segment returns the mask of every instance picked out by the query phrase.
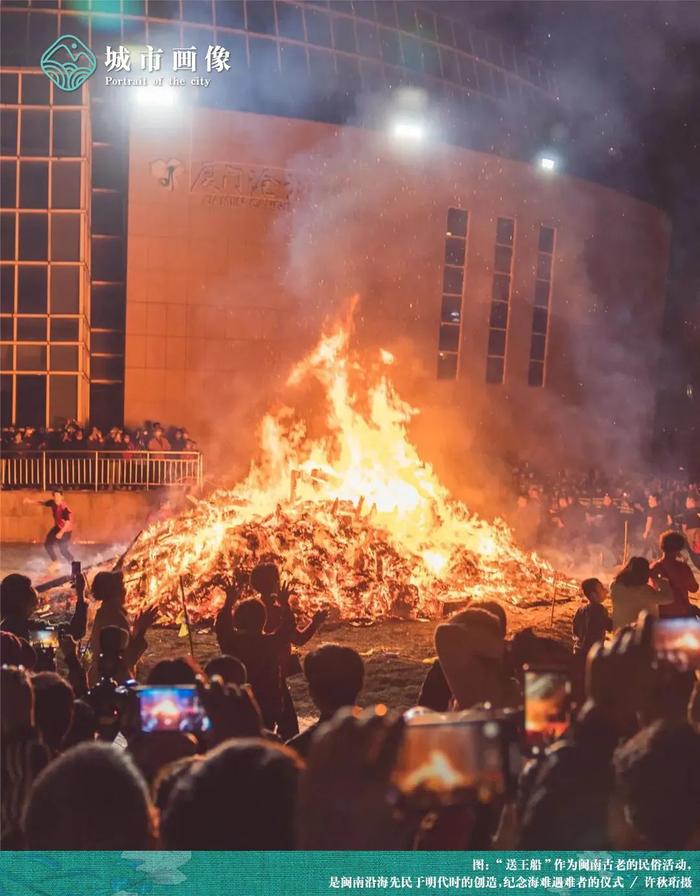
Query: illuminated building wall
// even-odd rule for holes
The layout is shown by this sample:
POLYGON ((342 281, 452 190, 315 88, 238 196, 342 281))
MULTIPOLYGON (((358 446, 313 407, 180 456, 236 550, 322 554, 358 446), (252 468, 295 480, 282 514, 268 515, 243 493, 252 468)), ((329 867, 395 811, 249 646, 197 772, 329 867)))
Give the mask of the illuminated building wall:
POLYGON ((644 405, 654 372, 668 248, 666 217, 651 206, 605 188, 519 162, 439 144, 408 147, 388 134, 239 113, 199 110, 191 117, 146 114, 132 122, 131 142, 126 350, 126 417, 135 421, 147 416, 182 421, 215 441, 222 420, 245 421, 247 412, 271 401, 286 369, 299 356, 326 316, 340 309, 342 299, 359 290, 358 344, 385 347, 397 353, 395 375, 407 397, 430 413, 449 409, 477 442, 524 448, 545 441, 585 450, 591 438, 603 444, 612 425, 635 437, 647 427, 653 406, 644 405), (605 398, 623 382, 633 389, 634 419, 611 420, 605 398), (579 432, 586 420, 561 413, 563 407, 593 407, 589 433, 579 432), (164 159, 173 167, 172 178, 161 177, 164 159))

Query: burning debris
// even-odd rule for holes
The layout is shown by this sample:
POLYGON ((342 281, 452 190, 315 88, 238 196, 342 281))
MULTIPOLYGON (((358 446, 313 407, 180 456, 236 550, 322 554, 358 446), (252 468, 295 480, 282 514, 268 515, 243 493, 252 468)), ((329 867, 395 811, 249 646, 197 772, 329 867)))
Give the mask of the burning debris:
POLYGON ((449 495, 430 465, 422 461, 407 434, 407 424, 417 411, 400 398, 384 372, 394 359, 383 350, 376 368, 369 370, 350 354, 350 319, 336 325, 292 371, 287 385, 315 383, 322 388, 325 407, 322 437, 311 437, 307 423, 286 407, 262 420, 260 456, 244 481, 229 490, 219 490, 205 500, 195 500, 176 518, 150 526, 127 553, 123 565, 128 583, 128 604, 133 611, 158 601, 162 621, 175 621, 181 610, 179 583, 182 576, 191 620, 211 619, 223 602, 223 583, 262 562, 274 561, 294 584, 296 608, 303 616, 327 606, 341 619, 436 616, 445 602, 490 597, 520 605, 550 597, 556 574, 545 560, 519 550, 504 522, 486 523, 449 495))

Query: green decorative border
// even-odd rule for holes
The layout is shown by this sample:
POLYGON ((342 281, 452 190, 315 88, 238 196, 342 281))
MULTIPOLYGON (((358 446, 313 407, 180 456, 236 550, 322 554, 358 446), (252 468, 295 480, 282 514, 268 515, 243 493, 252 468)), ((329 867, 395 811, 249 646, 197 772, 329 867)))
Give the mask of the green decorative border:
POLYGON ((447 853, 251 852, 103 852, 0 852, 0 896, 186 896, 312 896, 337 893, 412 894, 446 894, 519 892, 533 896, 544 894, 612 893, 657 894, 700 894, 700 852, 670 853, 605 853, 451 852, 447 853))

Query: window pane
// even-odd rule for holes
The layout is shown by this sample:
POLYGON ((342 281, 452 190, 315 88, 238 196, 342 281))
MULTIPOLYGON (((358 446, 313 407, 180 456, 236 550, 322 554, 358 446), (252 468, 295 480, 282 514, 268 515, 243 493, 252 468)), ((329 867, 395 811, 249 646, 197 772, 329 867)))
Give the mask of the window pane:
POLYGON ((123 246, 121 239, 109 238, 92 238, 92 279, 99 281, 109 281, 122 280, 124 276, 124 268, 122 256, 123 246))
POLYGON ((336 76, 334 58, 331 53, 309 49, 309 63, 311 76, 315 83, 322 85, 328 90, 329 86, 333 84, 336 76))
POLYGON ((41 110, 26 110, 22 112, 21 127, 21 154, 25 156, 49 156, 49 112, 41 110))
POLYGON ((532 329, 534 333, 546 334, 547 330, 548 311, 544 308, 535 307, 533 311, 533 320, 532 329))
POLYGON ((13 318, 4 316, 0 317, 0 338, 4 341, 9 341, 13 340, 13 318))
POLYGON ((47 318, 18 317, 17 322, 17 339, 20 341, 46 341, 47 335, 47 318))
POLYGON ((47 313, 47 268, 43 266, 19 266, 18 299, 18 311, 29 313, 47 313))
POLYGON ((408 4, 398 1, 397 6, 398 20, 400 28, 410 33, 414 33, 417 31, 414 8, 412 4, 408 4))
POLYGON ((80 261, 80 215, 64 214, 52 215, 51 258, 55 261, 80 261))
POLYGON ((78 346, 55 346, 54 344, 51 348, 51 370, 78 370, 78 346))
POLYGON ((125 288, 123 284, 93 284, 91 292, 91 325, 96 328, 115 329, 123 330, 125 318, 125 288))
POLYGON ((504 374, 504 359, 501 357, 494 357, 490 358, 487 358, 486 377, 486 382, 492 384, 498 384, 503 382, 504 374))
POLYGON ((500 274, 495 274, 493 278, 492 289, 492 297, 493 301, 502 302, 508 302, 510 291, 510 278, 508 275, 500 274))
POLYGON ((12 213, 3 213, 0 217, 0 257, 4 260, 14 260, 16 255, 15 248, 15 231, 16 217, 13 211, 12 213))
POLYGON ((210 24, 212 21, 212 7, 211 0, 183 0, 183 20, 193 22, 198 22, 210 24))
POLYGON ((307 73, 306 51, 304 47, 291 44, 281 44, 281 66, 283 74, 291 79, 298 78, 305 78, 307 73))
POLYGON ((18 345, 16 350, 17 362, 17 370, 46 370, 46 346, 30 345, 18 345))
POLYGON ((361 55, 377 58, 379 58, 381 54, 378 30, 375 25, 359 21, 356 25, 356 32, 358 51, 361 55))
POLYGON ((553 253, 554 245, 554 229, 549 227, 540 226, 538 247, 541 252, 553 253))
POLYGON ((49 380, 49 404, 50 426, 60 426, 68 420, 77 418, 77 390, 78 380, 77 376, 51 376, 49 380))
POLYGON ((501 357, 505 355, 506 331, 498 329, 492 329, 489 331, 488 350, 488 355, 501 357))
POLYGON ((59 110, 54 113, 53 153, 57 156, 64 156, 75 157, 81 155, 81 115, 80 111, 59 110))
POLYGON ((319 11, 306 8, 304 11, 308 41, 319 46, 331 47, 331 32, 329 19, 328 15, 319 11))
POLYGON ((81 163, 65 162, 58 162, 52 164, 52 208, 80 208, 80 187, 81 163))
POLYGON ((443 296, 442 301, 441 320, 444 322, 459 323, 461 319, 461 308, 462 302, 461 297, 453 296, 443 296))
POLYGON ((539 334, 533 334, 531 340, 530 358, 533 360, 543 361, 545 357, 545 342, 546 338, 545 335, 539 334))
POLYGON ((148 15, 155 18, 166 19, 178 19, 180 16, 180 5, 179 0, 148 0, 148 15))
POLYGON ((48 248, 48 216, 44 214, 20 214, 19 249, 19 260, 46 260, 48 248))
POLYGON ((94 356, 91 357, 91 379, 110 380, 122 380, 124 373, 124 361, 123 357, 94 356))
POLYGON ((333 19, 333 35, 335 48, 345 52, 356 53, 356 47, 354 27, 354 22, 350 19, 337 17, 333 19))
POLYGON ((93 330, 91 333, 91 349, 93 353, 100 354, 123 354, 124 350, 124 334, 119 332, 102 332, 93 330))
POLYGON ((537 274, 536 272, 537 279, 544 280, 551 280, 551 270, 552 254, 539 253, 537 263, 537 274))
POLYGON ((15 275, 15 270, 14 266, 7 266, 3 265, 0 269, 0 310, 4 313, 11 313, 14 311, 15 275))
POLYGON ((509 247, 497 245, 495 249, 494 267, 495 271, 509 274, 511 269, 512 249, 509 247))
MULTIPOLYGON (((110 384, 99 384, 91 383, 90 390, 91 422, 106 431, 113 425, 120 425, 123 418, 124 404, 123 387, 122 383, 110 384)), ((221 7, 217 5, 217 14, 221 7)))
POLYGON ((8 110, 4 109, 0 111, 0 150, 3 155, 17 155, 17 120, 18 114, 16 110, 8 110))
POLYGON ((94 146, 92 160, 92 188, 122 189, 123 181, 126 171, 126 159, 123 153, 111 146, 94 146))
POLYGON ((401 43, 403 50, 403 54, 406 67, 414 71, 420 72, 423 68, 422 59, 422 55, 419 41, 414 37, 406 35, 401 35, 401 43))
POLYGON ((444 353, 440 352, 438 356, 438 362, 437 379, 456 379, 457 373, 457 354, 451 353, 444 353))
POLYGON ((508 319, 508 304, 503 302, 494 302, 491 307, 490 322, 490 326, 506 330, 508 319))
POLYGON ((447 237, 445 245, 445 263, 453 265, 462 266, 465 262, 465 248, 466 244, 464 239, 457 237, 447 237))
POLYGON ((79 320, 76 318, 54 318, 51 320, 50 333, 50 338, 52 342, 73 342, 78 341, 79 335, 79 320))
POLYGON ((0 163, 0 204, 5 208, 14 208, 16 205, 16 161, 2 160, 0 163))
POLYGON ((29 425, 38 426, 45 425, 46 397, 46 376, 37 376, 19 375, 16 379, 16 424, 21 425, 29 425))
POLYGON ((242 0, 227 0, 227 3, 214 3, 214 11, 217 24, 238 29, 244 29, 245 25, 245 20, 242 0))
POLYGON ((463 269, 455 267, 445 267, 443 278, 443 292, 453 294, 461 295, 463 287, 463 269))
POLYGON ((274 7, 273 3, 268 0, 247 0, 246 4, 247 24, 247 30, 255 33, 266 34, 275 34, 275 24, 274 7))
POLYGON ((467 213, 460 208, 450 208, 447 213, 447 236, 461 236, 465 237, 467 234, 467 213))
POLYGON ((459 347, 459 340, 460 330, 459 326, 447 324, 441 324, 439 335, 439 350, 444 351, 457 352, 459 347))
POLYGON ((543 386, 544 363, 532 360, 529 365, 528 370, 528 385, 533 386, 543 386))
POLYGON ((0 346, 0 368, 4 371, 11 371, 13 368, 13 361, 14 347, 11 345, 3 345, 0 346))
POLYGON ((18 74, 4 73, 0 82, 0 102, 4 104, 18 104, 18 74))
POLYGON ((22 162, 20 166, 20 206, 24 208, 33 208, 44 209, 48 208, 48 162, 22 162))
POLYGON ((79 268, 75 266, 52 266, 51 273, 51 313, 61 313, 74 314, 79 312, 79 268))
POLYGON ((435 45, 423 42, 422 47, 423 63, 424 69, 426 73, 435 77, 440 78, 442 75, 440 64, 440 57, 438 49, 435 45))
POLYGON ((461 75, 461 81, 463 85, 471 89, 476 89, 477 85, 474 65, 474 61, 471 57, 465 56, 459 57, 459 64, 461 75))
POLYGON ((49 105, 50 82, 44 75, 33 75, 24 73, 22 80, 22 105, 49 105))
POLYGON ((354 0, 353 5, 356 15, 367 19, 374 20, 376 16, 374 2, 371 0, 354 0))
POLYGON ((535 288, 535 292, 534 305, 547 308, 549 302, 550 284, 544 281, 536 281, 535 288))
POLYGON ((12 376, 7 375, 0 378, 0 425, 4 426, 9 425, 12 421, 12 376))
POLYGON ((276 3, 278 27, 279 35, 302 41, 305 40, 302 10, 300 7, 292 5, 288 3, 276 3))
POLYGON ((497 223, 496 243, 503 245, 507 245, 512 244, 514 231, 514 222, 512 219, 498 218, 497 223))
POLYGON ((277 45, 275 41, 255 38, 249 38, 249 48, 250 68, 252 77, 255 82, 264 87, 267 83, 266 78, 268 78, 279 70, 277 51, 277 45))
POLYGON ((402 62, 401 50, 399 40, 399 35, 395 32, 382 28, 380 31, 380 38, 382 57, 387 64, 401 66, 402 62))
POLYGON ((378 0, 375 6, 378 21, 391 27, 396 27, 396 17, 395 4, 389 0, 378 0))

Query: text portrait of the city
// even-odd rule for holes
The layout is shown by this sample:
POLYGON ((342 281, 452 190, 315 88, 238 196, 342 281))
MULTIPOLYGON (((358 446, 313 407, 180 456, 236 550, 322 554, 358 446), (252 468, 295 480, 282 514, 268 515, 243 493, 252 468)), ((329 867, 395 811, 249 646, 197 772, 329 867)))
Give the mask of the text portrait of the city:
MULTIPOLYGON (((294 887, 458 893, 498 888, 567 893, 586 888, 677 893, 694 887, 700 843, 700 258, 695 246, 700 217, 700 5, 680 2, 466 2, 394 0, 4 0, 0 5, 0 587, 2 850, 29 852, 2 871, 10 894, 94 883, 100 895, 208 893, 196 851, 473 852, 468 865, 308 865, 294 887), (632 849, 659 855, 625 866, 632 849), (102 866, 91 853, 113 851, 102 866)), ((260 885, 251 856, 226 892, 254 892, 260 885)), ((299 875, 291 863, 269 873, 299 875)))

